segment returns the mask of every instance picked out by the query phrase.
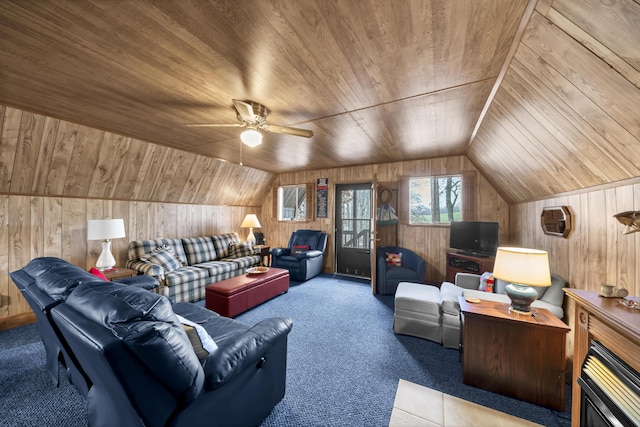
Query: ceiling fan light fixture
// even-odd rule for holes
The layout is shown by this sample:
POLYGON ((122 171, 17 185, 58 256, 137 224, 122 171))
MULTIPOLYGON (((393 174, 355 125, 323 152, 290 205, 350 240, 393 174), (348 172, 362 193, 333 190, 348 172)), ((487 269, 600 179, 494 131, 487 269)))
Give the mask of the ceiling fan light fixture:
POLYGON ((246 145, 252 147, 259 146, 262 142, 263 135, 257 130, 255 129, 247 129, 242 132, 240 136, 241 141, 246 145))

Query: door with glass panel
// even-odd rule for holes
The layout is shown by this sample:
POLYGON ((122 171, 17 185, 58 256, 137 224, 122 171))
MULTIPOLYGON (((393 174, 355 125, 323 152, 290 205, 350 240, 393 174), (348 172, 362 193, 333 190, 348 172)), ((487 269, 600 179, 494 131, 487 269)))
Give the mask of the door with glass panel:
POLYGON ((371 183, 362 184, 341 184, 336 186, 335 215, 336 226, 335 235, 336 273, 367 278, 371 278, 370 242, 371 244, 372 196, 371 183))

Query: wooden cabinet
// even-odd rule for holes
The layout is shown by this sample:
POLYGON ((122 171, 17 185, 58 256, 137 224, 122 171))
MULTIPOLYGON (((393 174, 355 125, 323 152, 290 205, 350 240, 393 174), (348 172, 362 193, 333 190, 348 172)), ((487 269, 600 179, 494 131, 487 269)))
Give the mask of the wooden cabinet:
MULTIPOLYGON (((581 405, 581 389, 576 379, 581 375, 582 365, 587 354, 592 339, 598 341, 635 370, 640 371, 640 314, 635 310, 624 307, 618 302, 619 298, 601 298, 598 293, 586 290, 565 288, 565 292, 575 304, 573 369, 572 388, 572 427, 580 427, 581 405)), ((628 298, 640 302, 640 298, 635 297, 628 298)))
POLYGON ((463 380, 465 384, 558 410, 564 410, 565 347, 566 335, 571 329, 546 309, 535 308, 535 316, 519 314, 509 311, 509 304, 483 300, 479 303, 468 303, 464 297, 459 297, 462 324, 463 380))
POLYGON ((446 252, 446 281, 453 283, 455 283, 455 275, 460 272, 477 274, 480 275, 487 271, 489 272, 493 271, 495 257, 481 257, 462 254, 454 252, 446 252))

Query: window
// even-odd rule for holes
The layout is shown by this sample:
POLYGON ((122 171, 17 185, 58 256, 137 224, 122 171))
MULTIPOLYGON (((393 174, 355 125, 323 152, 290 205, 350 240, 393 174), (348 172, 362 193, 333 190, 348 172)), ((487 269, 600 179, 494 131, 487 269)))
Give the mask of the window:
POLYGON ((284 186, 278 187, 276 196, 277 204, 277 218, 281 221, 306 221, 308 216, 311 212, 311 207, 309 201, 309 196, 310 192, 306 185, 293 185, 291 186, 284 186))
POLYGON ((417 225, 426 224, 447 224, 453 221, 457 221, 462 220, 462 175, 450 175, 446 176, 412 177, 408 179, 409 195, 409 224, 417 225))

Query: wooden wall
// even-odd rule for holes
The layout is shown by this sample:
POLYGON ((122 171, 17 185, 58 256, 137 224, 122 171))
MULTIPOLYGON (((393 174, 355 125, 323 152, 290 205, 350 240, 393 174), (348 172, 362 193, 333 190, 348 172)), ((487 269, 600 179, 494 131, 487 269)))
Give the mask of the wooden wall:
POLYGON ((521 245, 545 250, 549 252, 551 270, 568 280, 572 287, 598 292, 602 283, 607 283, 628 289, 631 295, 640 295, 640 233, 623 235, 624 226, 612 216, 617 213, 630 210, 640 210, 640 178, 617 186, 609 186, 588 191, 566 194, 539 201, 514 205, 510 210, 512 237, 514 243, 521 245), (544 206, 568 206, 572 214, 574 229, 567 238, 558 237, 544 234, 540 225, 540 215, 544 206))
POLYGON ((86 269, 93 267, 101 251, 101 242, 86 240, 86 225, 88 219, 123 218, 125 222, 126 238, 112 240, 112 250, 118 266, 123 266, 127 258, 127 244, 132 240, 164 237, 169 238, 209 235, 237 231, 242 237, 247 233, 239 227, 246 213, 256 213, 260 216, 260 210, 256 208, 125 201, 37 196, 0 195, 0 325, 9 318, 30 312, 30 308, 7 274, 22 267, 35 257, 44 256, 59 257, 86 269))
MULTIPOLYGON (((624 226, 613 217, 614 214, 629 210, 640 210, 640 179, 634 179, 615 186, 610 185, 585 191, 565 194, 539 201, 513 205, 510 209, 510 216, 513 244, 549 251, 550 270, 568 281, 570 287, 598 292, 603 282, 628 289, 630 295, 640 296, 640 233, 623 235, 624 226), (540 215, 544 206, 568 206, 572 214, 574 228, 570 235, 566 238, 544 234, 540 225, 540 215)), ((565 320, 574 331, 574 304, 569 301, 565 308, 565 320)), ((567 357, 573 357, 573 333, 569 333, 567 341, 567 357)))
MULTIPOLYGON (((323 271, 334 272, 334 224, 333 220, 335 189, 335 184, 371 182, 375 174, 378 181, 392 188, 397 188, 399 177, 405 176, 453 174, 476 170, 466 157, 461 156, 448 157, 383 164, 329 169, 283 174, 279 174, 274 181, 274 186, 310 183, 315 185, 317 178, 329 178, 329 219, 316 219, 307 223, 298 223, 280 222, 273 218, 271 192, 267 197, 262 207, 263 214, 260 219, 268 244, 273 247, 286 246, 293 231, 299 228, 320 229, 327 233, 329 237, 323 271)), ((410 249, 421 255, 428 264, 426 278, 430 280, 444 280, 446 267, 445 254, 449 240, 449 226, 415 226, 397 225, 397 245, 410 249)), ((508 244, 509 224, 509 206, 481 174, 477 173, 476 178, 478 213, 478 220, 500 222, 500 244, 508 244)))
POLYGON ((468 157, 490 180, 510 204, 529 202, 568 192, 633 178, 640 176, 640 122, 638 115, 640 108, 640 2, 631 0, 540 0, 495 96, 467 152, 468 157))

